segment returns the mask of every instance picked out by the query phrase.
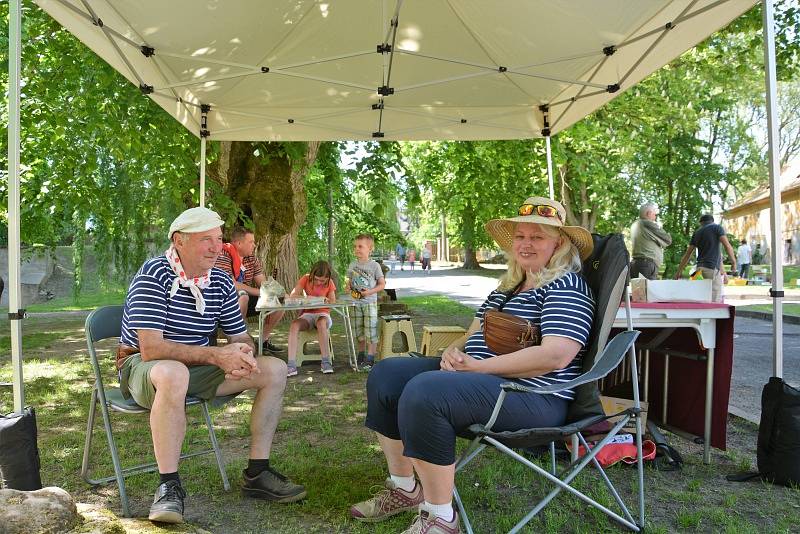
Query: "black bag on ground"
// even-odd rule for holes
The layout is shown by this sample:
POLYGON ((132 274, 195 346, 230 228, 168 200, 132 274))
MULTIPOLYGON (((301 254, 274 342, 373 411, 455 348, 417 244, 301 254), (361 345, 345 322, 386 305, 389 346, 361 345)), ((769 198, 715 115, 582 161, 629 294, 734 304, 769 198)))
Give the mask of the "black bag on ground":
POLYGON ((800 484, 800 391, 784 382, 781 378, 771 377, 762 392, 762 410, 757 445, 757 465, 761 478, 781 485, 800 484))
POLYGON ((42 489, 40 474, 40 461, 37 440, 37 429, 35 411, 32 407, 26 407, 22 413, 12 413, 0 417, 0 475, 6 488, 27 491, 42 489))

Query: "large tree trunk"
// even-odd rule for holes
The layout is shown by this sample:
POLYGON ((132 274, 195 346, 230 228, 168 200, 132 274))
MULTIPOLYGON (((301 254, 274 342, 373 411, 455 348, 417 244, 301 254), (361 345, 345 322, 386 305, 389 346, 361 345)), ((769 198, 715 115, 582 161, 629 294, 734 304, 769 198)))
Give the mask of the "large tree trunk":
POLYGON ((297 247, 298 230, 305 220, 307 211, 304 177, 310 166, 314 164, 320 142, 308 142, 306 152, 294 161, 280 143, 224 142, 220 143, 220 157, 209 169, 209 175, 223 186, 224 191, 253 222, 258 245, 256 253, 263 262, 266 274, 270 274, 274 268, 278 270, 278 281, 288 290, 293 287, 298 278, 297 247))
POLYGON ((468 202, 462 211, 462 222, 461 226, 462 230, 462 241, 464 245, 465 253, 463 269, 481 269, 476 257, 475 246, 475 229, 476 215, 473 206, 468 202))
POLYGON ((587 187, 586 182, 580 182, 578 191, 569 185, 572 170, 568 163, 558 166, 558 173, 560 180, 561 202, 565 209, 566 215, 565 225, 580 226, 594 233, 596 222, 596 210, 591 204, 587 187))

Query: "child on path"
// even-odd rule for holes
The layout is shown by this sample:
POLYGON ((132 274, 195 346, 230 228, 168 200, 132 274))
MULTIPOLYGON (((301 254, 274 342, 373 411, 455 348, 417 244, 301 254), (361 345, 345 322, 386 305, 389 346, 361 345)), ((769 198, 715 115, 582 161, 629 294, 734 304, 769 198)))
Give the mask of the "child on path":
POLYGON ((422 269, 424 273, 429 272, 431 268, 431 258, 432 252, 429 243, 426 243, 422 251, 421 255, 422 269))
POLYGON ((416 257, 415 252, 412 248, 407 251, 407 261, 409 262, 410 266, 410 270, 413 271, 415 267, 415 263, 416 257))
MULTIPOLYGON (((311 329, 316 329, 321 355, 321 370, 323 374, 333 373, 329 347, 329 331, 332 325, 332 321, 329 308, 318 308, 307 310, 302 310, 300 316, 290 324, 288 338, 288 346, 287 377, 298 375, 296 360, 299 332, 311 329)), ((332 273, 330 265, 325 261, 319 261, 312 265, 308 274, 303 274, 288 297, 293 298, 308 296, 325 297, 328 303, 336 303, 336 287, 331 278, 332 273)))
POLYGON ((347 272, 347 289, 356 302, 354 313, 355 326, 359 349, 359 363, 363 362, 366 367, 371 367, 374 363, 378 340, 377 324, 378 316, 377 294, 385 288, 385 281, 382 269, 378 263, 369 258, 374 246, 374 238, 368 234, 359 234, 354 241, 354 254, 357 258, 349 266, 347 272))

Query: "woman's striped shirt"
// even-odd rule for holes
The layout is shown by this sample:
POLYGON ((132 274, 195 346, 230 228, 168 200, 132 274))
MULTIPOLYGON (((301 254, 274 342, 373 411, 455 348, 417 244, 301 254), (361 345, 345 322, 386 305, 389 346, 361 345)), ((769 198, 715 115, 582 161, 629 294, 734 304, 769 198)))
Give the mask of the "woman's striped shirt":
POLYGON ((181 286, 173 297, 168 296, 176 276, 164 255, 146 261, 131 282, 123 312, 121 343, 133 347, 139 347, 137 329, 161 330, 165 340, 190 345, 206 346, 219 325, 226 335, 231 336, 247 332, 238 303, 238 297, 231 276, 216 267, 211 269, 211 285, 202 291, 206 306, 204 314, 198 314, 195 305, 195 299, 188 288, 181 286))
MULTIPOLYGON (((579 273, 568 273, 560 278, 540 288, 535 288, 513 295, 503 306, 503 311, 528 320, 540 326, 542 337, 553 336, 565 337, 576 341, 581 344, 582 348, 566 368, 553 371, 539 377, 509 379, 528 386, 542 386, 570 380, 580 375, 583 356, 591 333, 595 307, 593 294, 586 281, 579 273)), ((475 314, 481 322, 481 329, 470 336, 466 343, 465 352, 476 359, 485 359, 498 355, 487 347, 483 333, 483 319, 485 311, 499 308, 507 295, 495 289, 475 314)), ((574 400, 574 390, 569 389, 553 394, 569 400, 574 400)))

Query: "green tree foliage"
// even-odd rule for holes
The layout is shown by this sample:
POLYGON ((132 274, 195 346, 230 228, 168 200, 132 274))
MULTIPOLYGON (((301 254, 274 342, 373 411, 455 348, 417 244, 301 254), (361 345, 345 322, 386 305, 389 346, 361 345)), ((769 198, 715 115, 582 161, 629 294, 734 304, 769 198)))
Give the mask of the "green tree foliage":
MULTIPOLYGON (((21 117, 22 176, 21 181, 22 214, 21 223, 23 244, 75 244, 75 292, 80 291, 85 250, 95 254, 103 282, 126 283, 145 258, 159 253, 167 247, 166 227, 181 210, 199 203, 199 140, 36 6, 26 1, 23 6, 23 87, 21 117)), ((219 212, 230 226, 241 223, 257 230, 270 267, 282 254, 288 278, 297 274, 294 237, 305 216, 306 201, 303 190, 303 174, 312 163, 317 146, 305 143, 241 143, 231 159, 231 144, 209 143, 211 169, 219 169, 221 156, 243 173, 227 173, 225 181, 209 172, 205 204, 219 212)), ((7 86, 7 24, 0 25, 1 82, 7 86)), ((4 131, 0 140, 0 168, 6 167, 7 137, 4 131)), ((5 212, 7 190, 0 185, 0 201, 5 212)), ((1 3, 0 18, 7 21, 8 3, 1 3)), ((6 106, 1 107, 0 124, 7 126, 6 106)))
MULTIPOLYGON (((638 188, 636 201, 653 201, 661 207, 664 226, 673 236, 673 245, 667 249, 665 257, 668 271, 677 263, 701 214, 726 204, 737 191, 748 190, 764 176, 763 154, 752 131, 753 110, 763 103, 763 72, 753 66, 758 65, 761 51, 752 38, 753 31, 744 22, 717 34, 652 75, 605 108, 602 112, 622 118, 616 133, 624 139, 631 157, 622 171, 638 188)), ((635 202, 628 216, 635 219, 635 202)))
POLYGON ((492 245, 483 228, 484 223, 491 218, 512 213, 529 194, 545 194, 546 178, 537 173, 539 168, 531 163, 534 157, 541 159, 540 143, 529 141, 445 142, 408 143, 404 151, 416 186, 419 192, 419 205, 411 205, 426 214, 425 222, 432 228, 436 226, 435 221, 443 214, 452 230, 453 244, 463 247, 465 254, 464 268, 478 268, 475 253, 478 247, 492 245))
MULTIPOLYGON (((119 282, 125 281, 149 254, 166 246, 165 223, 188 205, 197 204, 198 167, 198 141, 132 85, 40 10, 26 1, 23 5, 21 143, 21 195, 22 199, 21 226, 23 243, 65 244, 76 243, 76 289, 80 290, 80 277, 84 243, 91 245, 99 260, 100 272, 119 282)), ((0 82, 7 87, 7 25, 3 23, 0 52, 0 82)), ((7 108, 1 109, 0 168, 7 167, 7 108)), ((7 192, 5 182, 0 190, 0 201, 5 212, 7 192)), ((7 20, 9 3, 1 3, 0 19, 7 20)))
MULTIPOLYGON (((800 3, 796 0, 779 0, 774 2, 775 8, 776 42, 777 72, 779 80, 786 81, 796 81, 800 76, 800 3)), ((760 17, 760 10, 752 10, 757 12, 760 17)))
POLYGON ((330 261, 341 279, 349 262, 354 258, 352 250, 354 237, 361 233, 369 233, 375 238, 376 252, 391 250, 398 240, 402 240, 398 220, 405 175, 398 144, 393 142, 349 144, 328 142, 321 145, 314 169, 306 176, 306 189, 308 201, 308 212, 305 223, 300 229, 299 240, 302 245, 298 252, 301 273, 315 261, 322 259, 330 261), (327 232, 329 220, 333 220, 334 230, 333 257, 328 255, 327 232))

